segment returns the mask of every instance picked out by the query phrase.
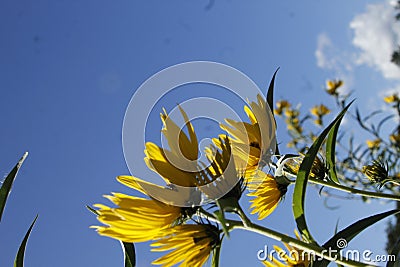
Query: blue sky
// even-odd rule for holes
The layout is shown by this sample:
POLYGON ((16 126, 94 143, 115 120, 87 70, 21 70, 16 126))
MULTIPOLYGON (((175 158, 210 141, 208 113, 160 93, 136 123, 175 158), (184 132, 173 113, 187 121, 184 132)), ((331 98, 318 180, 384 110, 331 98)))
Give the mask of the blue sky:
MULTIPOLYGON (((1 136, 0 170, 4 176, 26 150, 30 153, 14 185, 0 227, 0 248, 2 265, 10 266, 24 233, 37 213, 39 217, 28 244, 26 266, 59 266, 122 266, 123 257, 117 241, 97 235, 89 226, 97 223, 95 217, 85 209, 86 204, 105 202, 101 196, 113 192, 133 193, 115 181, 117 175, 128 173, 122 150, 121 135, 125 110, 133 93, 150 76, 171 65, 194 60, 210 60, 230 65, 245 73, 262 88, 266 88, 275 69, 280 66, 276 84, 276 96, 309 105, 325 102, 333 104, 323 92, 325 80, 331 78, 344 78, 348 90, 356 90, 357 104, 362 109, 382 106, 381 97, 388 91, 399 91, 400 70, 387 65, 384 59, 392 46, 399 42, 399 28, 382 16, 391 7, 385 1, 275 1, 254 1, 247 3, 230 0, 216 0, 210 9, 206 9, 209 1, 120 1, 116 3, 108 1, 5 1, 0 2, 0 114, 1 136), (365 22, 373 19, 377 22, 384 20, 381 27, 371 27, 365 22), (377 36, 377 42, 363 36, 377 36), (376 47, 380 48, 380 54, 375 56, 376 47), (367 8, 367 3, 376 4, 367 8)), ((362 203, 339 201, 340 209, 333 211, 325 209, 317 191, 310 187, 307 205, 308 216, 314 235, 321 242, 325 241, 333 231, 338 217, 342 227, 359 218, 390 209, 393 205, 373 203, 368 205, 362 203)), ((277 244, 277 242, 239 231, 225 241, 221 256, 222 266, 257 266, 256 252, 266 244, 277 244)), ((291 234, 294 228, 291 212, 290 193, 281 206, 263 222, 267 226, 291 234)), ((383 253, 385 223, 381 223, 360 236, 354 243, 355 247, 383 253)), ((137 248, 138 266, 149 266, 155 256, 149 252, 149 244, 138 244, 137 248)), ((172 96, 164 102, 166 106, 177 103, 172 96)), ((278 133, 285 142, 284 130, 280 127, 278 133)))

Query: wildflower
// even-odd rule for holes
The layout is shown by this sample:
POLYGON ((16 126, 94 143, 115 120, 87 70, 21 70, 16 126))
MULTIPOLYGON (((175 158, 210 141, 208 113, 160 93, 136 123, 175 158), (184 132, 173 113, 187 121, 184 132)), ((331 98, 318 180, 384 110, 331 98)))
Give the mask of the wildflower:
POLYGON ((187 266, 200 267, 204 265, 208 259, 210 255, 221 242, 219 235, 221 234, 218 228, 210 224, 188 224, 184 225, 180 225, 170 228, 164 229, 162 232, 163 237, 150 245, 153 247, 152 251, 162 252, 163 251, 169 251, 167 254, 152 262, 153 264, 167 267, 176 265, 180 263, 180 266, 187 266))
POLYGON ((261 168, 270 162, 270 147, 275 141, 275 124, 273 119, 266 110, 268 108, 264 99, 261 95, 257 95, 257 102, 251 102, 249 106, 245 106, 244 109, 251 122, 249 123, 236 121, 229 119, 225 120, 227 124, 221 124, 220 127, 228 133, 231 137, 232 150, 237 167, 243 169, 247 172, 252 172, 259 168, 259 164, 261 168))
POLYGON ((395 94, 394 94, 384 97, 384 100, 385 102, 390 104, 391 103, 399 102, 400 100, 400 99, 397 93, 395 94))
POLYGON ((297 146, 298 142, 297 140, 293 139, 293 140, 287 143, 287 147, 290 148, 295 148, 297 146))
POLYGON ((326 83, 326 92, 330 95, 338 96, 337 89, 340 87, 344 84, 342 80, 328 80, 326 83))
MULTIPOLYGON (((94 226, 100 235, 108 236, 114 238, 127 242, 145 242, 160 237, 160 231, 182 222, 192 216, 196 212, 196 207, 191 208, 173 206, 154 199, 141 198, 118 193, 115 193, 111 196, 104 196, 114 203, 118 207, 113 208, 100 204, 93 205, 99 209, 96 212, 98 220, 106 226, 94 226)), ((197 179, 198 173, 194 172, 190 172, 190 168, 197 170, 197 161, 198 147, 197 138, 185 112, 180 108, 181 113, 185 120, 188 129, 189 137, 165 114, 160 114, 164 124, 163 133, 167 139, 170 150, 165 150, 152 143, 147 143, 145 152, 147 165, 165 179, 168 185, 173 184, 190 187, 200 184, 197 179), (186 167, 189 169, 180 169, 169 160, 180 164, 179 167, 186 167)), ((171 197, 181 204, 191 202, 191 192, 181 191, 156 185, 131 176, 118 176, 118 181, 127 186, 148 196, 150 191, 153 197, 155 194, 159 200, 166 200, 170 202, 171 197)))
POLYGON ((285 114, 286 117, 294 119, 294 118, 298 118, 299 116, 299 111, 295 109, 286 109, 284 114, 285 114))
POLYGON ((291 107, 291 105, 288 101, 284 100, 283 100, 276 102, 276 107, 277 107, 274 111, 275 114, 278 115, 282 115, 283 111, 291 107))
POLYGON ((381 139, 377 138, 379 139, 371 140, 367 140, 366 143, 369 149, 373 150, 374 149, 378 149, 381 143, 381 139))
POLYGON ((199 172, 200 174, 199 180, 204 182, 204 186, 200 187, 200 190, 211 199, 232 198, 236 200, 239 200, 245 188, 246 181, 245 180, 245 173, 240 174, 236 168, 235 161, 231 154, 231 148, 229 139, 226 135, 225 139, 219 139, 218 142, 219 151, 215 144, 208 148, 206 148, 206 155, 211 165, 199 172))
POLYGON ((99 204, 93 205, 98 208, 96 211, 98 215, 97 219, 107 226, 92 226, 92 228, 96 228, 98 233, 101 235, 110 237, 127 242, 146 242, 160 236, 160 231, 169 227, 174 224, 181 215, 182 210, 181 208, 165 204, 156 200, 141 198, 118 193, 114 193, 113 196, 104 196, 119 206, 116 208, 111 208, 107 206, 99 204))
POLYGON ((151 142, 147 142, 145 152, 146 156, 145 161, 148 167, 159 174, 168 183, 185 187, 193 187, 197 185, 195 169, 197 169, 198 149, 198 140, 192 125, 189 120, 187 115, 181 107, 179 107, 181 113, 185 120, 189 136, 187 136, 183 130, 174 122, 170 119, 165 110, 161 116, 164 126, 162 131, 168 142, 169 150, 162 148, 151 142))
MULTIPOLYGON (((326 176, 328 172, 328 169, 324 161, 321 157, 317 155, 315 158, 311 168, 310 175, 310 177, 323 180, 326 176)), ((300 156, 302 157, 293 158, 289 159, 286 161, 284 166, 287 171, 292 174, 297 175, 302 159, 303 161, 304 155, 300 156)))
POLYGON ((310 111, 316 118, 317 119, 313 121, 317 124, 317 125, 322 126, 323 122, 322 121, 323 116, 324 116, 330 113, 330 110, 325 105, 321 104, 321 105, 314 106, 310 111))
POLYGON ((258 219, 261 220, 263 219, 273 212, 282 198, 286 193, 288 184, 279 184, 275 178, 271 175, 265 173, 259 170, 255 175, 250 178, 248 185, 248 189, 252 191, 247 195, 255 198, 251 200, 252 204, 251 204, 250 208, 252 208, 251 214, 258 213, 258 219))
POLYGON ((387 182, 389 178, 388 173, 388 168, 381 162, 377 160, 374 160, 371 165, 363 166, 362 172, 364 173, 371 182, 380 184, 380 186, 384 186, 382 185, 387 182))
POLYGON ((300 123, 299 117, 300 113, 299 110, 293 109, 286 109, 284 114, 286 118, 285 121, 287 125, 287 129, 290 131, 294 131, 300 134, 303 132, 303 129, 300 123))
MULTIPOLYGON (((263 264, 268 267, 282 267, 286 266, 307 267, 310 263, 309 255, 304 251, 297 248, 293 246, 288 245, 287 243, 283 243, 287 250, 288 251, 286 251, 280 247, 276 246, 274 246, 274 250, 276 251, 279 256, 280 259, 284 261, 284 263, 283 263, 273 256, 274 255, 270 256, 270 261, 263 261, 263 264)), ((296 238, 300 241, 301 239, 297 231, 295 231, 296 238)))
POLYGON ((397 144, 398 146, 400 143, 400 131, 396 132, 398 133, 394 133, 389 136, 390 140, 393 144, 397 144))

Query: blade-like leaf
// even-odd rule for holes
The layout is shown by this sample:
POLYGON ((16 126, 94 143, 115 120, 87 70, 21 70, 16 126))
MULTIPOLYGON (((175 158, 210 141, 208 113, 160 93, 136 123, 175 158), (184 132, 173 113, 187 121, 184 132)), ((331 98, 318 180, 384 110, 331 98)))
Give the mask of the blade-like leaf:
MULTIPOLYGON (((361 232, 368 227, 389 216, 400 212, 400 210, 394 209, 396 210, 392 210, 378 214, 359 220, 342 230, 336 234, 323 245, 326 249, 331 249, 332 251, 337 250, 339 253, 341 249, 345 248, 350 241, 361 232), (344 242, 345 246, 338 246, 340 240, 344 242)), ((318 266, 327 266, 329 262, 324 262, 324 265, 315 265, 318 266)))
POLYGON ((326 159, 328 166, 329 170, 329 174, 330 180, 338 184, 339 184, 339 181, 337 177, 335 162, 335 158, 336 150, 335 151, 338 131, 340 125, 343 118, 343 116, 337 120, 337 121, 330 130, 326 141, 326 159))
POLYGON ((12 170, 7 176, 4 181, 0 189, 0 222, 2 217, 2 216, 6 203, 9 194, 11 190, 12 185, 15 179, 19 169, 28 155, 28 152, 25 152, 23 156, 12 170))
POLYGON ((99 212, 88 205, 86 205, 86 208, 91 212, 98 216, 99 214, 99 212))
POLYGON ((306 189, 307 184, 309 175, 311 171, 312 166, 316 156, 324 140, 332 128, 344 115, 349 107, 353 102, 353 101, 345 107, 335 119, 320 135, 315 141, 308 151, 300 165, 295 184, 292 203, 294 217, 298 228, 302 235, 307 241, 311 242, 316 243, 309 232, 307 224, 305 219, 304 208, 304 204, 306 189))
POLYGON ((400 260, 398 256, 400 253, 400 237, 399 237, 394 246, 390 251, 389 255, 393 255, 395 256, 395 260, 393 261, 388 261, 386 267, 392 267, 399 266, 400 264, 400 260))
MULTIPOLYGON (((273 98, 274 88, 275 78, 277 73, 279 69, 279 66, 274 73, 269 85, 269 87, 267 93, 266 101, 272 114, 276 125, 276 121, 274 115, 274 102, 273 98)), ((279 155, 280 153, 279 154, 278 142, 276 142, 275 154, 279 155)))
POLYGON ((36 216, 28 230, 18 250, 14 263, 14 267, 23 267, 24 265, 24 256, 27 243, 29 236, 36 221, 38 217, 38 215, 36 215, 36 216))
POLYGON ((124 264, 125 267, 135 267, 136 265, 136 261, 135 248, 133 243, 122 242, 121 240, 121 245, 123 249, 125 257, 124 264))
POLYGON ((386 117, 380 121, 377 127, 377 132, 379 133, 381 128, 385 122, 389 120, 395 116, 396 115, 392 114, 386 117))

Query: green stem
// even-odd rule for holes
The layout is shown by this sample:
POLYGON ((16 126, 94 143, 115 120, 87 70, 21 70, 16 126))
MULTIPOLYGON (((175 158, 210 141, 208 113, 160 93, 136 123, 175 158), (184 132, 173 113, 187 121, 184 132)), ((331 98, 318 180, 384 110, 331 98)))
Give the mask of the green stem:
POLYGON ((199 208, 200 216, 210 221, 216 222, 220 223, 219 222, 218 218, 217 218, 212 214, 208 212, 201 207, 199 208), (202 215, 204 216, 201 216, 202 215))
POLYGON ((238 205, 237 210, 237 212, 241 219, 243 223, 246 227, 251 224, 251 222, 249 218, 247 216, 243 210, 240 205, 238 205))
POLYGON ((280 241, 304 251, 306 251, 313 255, 323 258, 330 261, 333 261, 339 264, 346 266, 360 267, 371 266, 371 265, 366 264, 348 259, 343 257, 336 257, 339 255, 330 255, 327 253, 327 249, 318 246, 314 244, 310 244, 288 236, 270 229, 264 227, 256 224, 251 223, 246 226, 241 222, 231 220, 227 220, 230 230, 237 229, 241 229, 249 231, 260 234, 267 237, 280 241))
POLYGON ((212 267, 219 267, 219 260, 220 256, 221 244, 218 244, 215 248, 212 261, 212 267))
POLYGON ((393 195, 384 193, 372 192, 353 188, 342 185, 324 181, 309 177, 308 181, 317 184, 332 188, 349 193, 350 193, 367 197, 379 198, 383 199, 387 199, 391 200, 400 201, 400 196, 393 195))

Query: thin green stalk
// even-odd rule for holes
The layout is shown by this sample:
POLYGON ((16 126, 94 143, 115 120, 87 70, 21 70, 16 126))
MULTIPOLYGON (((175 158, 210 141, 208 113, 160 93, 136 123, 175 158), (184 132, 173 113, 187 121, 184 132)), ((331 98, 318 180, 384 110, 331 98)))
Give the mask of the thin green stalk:
POLYGON ((204 218, 210 221, 216 222, 219 223, 218 217, 217 219, 213 214, 212 214, 208 212, 204 209, 201 206, 199 209, 200 214, 199 215, 204 218))
POLYGON ((339 190, 345 192, 363 196, 368 197, 386 199, 398 201, 400 201, 400 196, 398 196, 390 194, 374 192, 366 191, 349 187, 342 185, 324 181, 309 177, 308 181, 310 182, 321 185, 339 190))
POLYGON ((334 261, 339 264, 346 266, 359 267, 374 266, 363 263, 347 259, 347 258, 338 257, 334 255, 330 255, 327 253, 327 249, 318 246, 314 244, 310 244, 296 239, 275 231, 256 224, 250 223, 249 225, 245 226, 242 222, 230 220, 227 220, 229 224, 229 227, 231 230, 236 229, 241 229, 257 233, 270 238, 280 241, 304 251, 310 252, 311 254, 330 261, 334 261))
POLYGON ((240 205, 237 208, 237 212, 241 219, 245 227, 246 226, 247 226, 251 224, 251 222, 249 218, 247 216, 243 210, 240 205))
POLYGON ((221 244, 218 244, 215 248, 212 261, 212 267, 219 267, 220 252, 221 248, 221 244))

